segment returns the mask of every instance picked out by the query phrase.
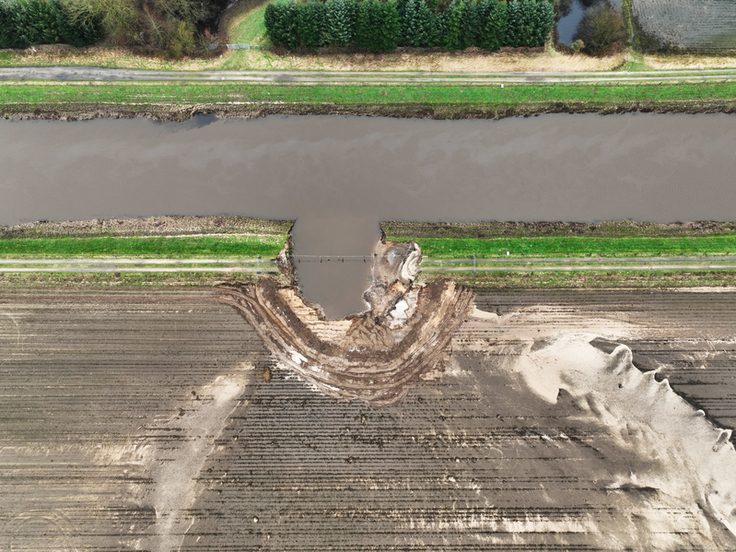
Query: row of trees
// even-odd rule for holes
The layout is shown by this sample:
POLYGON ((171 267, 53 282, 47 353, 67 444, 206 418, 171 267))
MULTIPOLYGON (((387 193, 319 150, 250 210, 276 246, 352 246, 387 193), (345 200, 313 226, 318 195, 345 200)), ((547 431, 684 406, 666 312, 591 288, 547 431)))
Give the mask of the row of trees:
POLYGON ((184 54, 200 51, 204 42, 203 38, 210 29, 216 29, 221 14, 228 4, 228 0, 0 0, 0 48, 19 48, 37 44, 67 43, 76 46, 84 46, 103 39, 112 44, 164 51, 169 57, 176 58, 184 54))
POLYGON ((77 10, 77 12, 67 9, 57 0, 17 0, 10 2, 0 0, 0 48, 19 48, 34 44, 45 44, 66 43, 76 46, 84 46, 101 39, 101 18, 94 16, 91 11, 77 10))
POLYGON ((267 5, 265 16, 265 23, 268 35, 273 43, 293 50, 300 48, 311 50, 326 46, 353 46, 374 51, 390 51, 400 46, 421 47, 440 47, 450 50, 460 50, 473 46, 495 51, 502 47, 534 47, 543 45, 554 25, 553 0, 454 0, 443 10, 436 1, 433 10, 425 0, 309 0, 303 1, 285 0, 267 5))

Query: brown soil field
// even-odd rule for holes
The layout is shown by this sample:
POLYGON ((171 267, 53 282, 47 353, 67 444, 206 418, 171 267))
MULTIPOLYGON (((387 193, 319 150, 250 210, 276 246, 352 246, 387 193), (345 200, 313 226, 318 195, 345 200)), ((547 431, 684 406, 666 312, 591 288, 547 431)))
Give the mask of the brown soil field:
MULTIPOLYGON (((0 289, 0 546, 5 550, 439 550, 730 550, 736 541, 695 488, 690 473, 701 468, 683 461, 676 446, 661 447, 661 433, 633 419, 616 426, 614 404, 579 395, 570 380, 553 397, 545 396, 550 373, 531 380, 520 362, 554 350, 555 336, 587 334, 594 353, 606 359, 624 356, 618 342, 629 347, 639 370, 657 368, 655 397, 670 397, 662 378, 718 426, 736 426, 736 332, 736 293, 701 290, 676 292, 599 291, 482 292, 475 295, 475 307, 452 337, 450 360, 440 378, 413 386, 401 403, 381 408, 330 397, 275 361, 251 326, 219 299, 223 290, 208 288, 114 290, 89 288, 0 289)), ((669 402, 652 400, 631 414, 669 402)))

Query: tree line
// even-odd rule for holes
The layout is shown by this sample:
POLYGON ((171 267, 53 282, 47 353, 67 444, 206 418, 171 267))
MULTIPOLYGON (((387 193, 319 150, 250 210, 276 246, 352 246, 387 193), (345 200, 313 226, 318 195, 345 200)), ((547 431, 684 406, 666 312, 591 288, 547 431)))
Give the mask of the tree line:
POLYGON ((265 13, 265 25, 270 41, 291 50, 302 49, 313 51, 320 47, 330 46, 362 48, 376 52, 391 51, 400 46, 419 47, 439 47, 454 51, 474 46, 493 51, 503 47, 534 47, 543 46, 554 25, 554 0, 454 0, 443 8, 437 0, 280 0, 267 6, 265 13))
POLYGON ((0 0, 0 48, 23 48, 30 45, 64 43, 76 46, 85 46, 104 39, 109 44, 140 48, 151 51, 163 51, 168 57, 176 58, 186 54, 204 51, 211 29, 216 30, 221 13, 225 10, 229 0, 0 0))
POLYGON ((89 13, 84 13, 80 10, 73 11, 65 8, 58 0, 15 0, 13 1, 0 1, 0 48, 20 48, 28 45, 66 43, 75 46, 85 46, 101 39, 101 18, 89 13))

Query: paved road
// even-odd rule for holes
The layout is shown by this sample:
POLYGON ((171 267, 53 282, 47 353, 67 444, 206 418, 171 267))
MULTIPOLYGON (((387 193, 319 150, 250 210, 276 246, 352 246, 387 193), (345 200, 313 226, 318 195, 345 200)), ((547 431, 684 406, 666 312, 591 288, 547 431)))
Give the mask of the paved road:
POLYGON ((398 84, 415 83, 515 84, 579 82, 643 82, 720 80, 736 78, 736 69, 716 69, 676 71, 620 72, 532 72, 476 73, 404 72, 340 72, 318 71, 156 71, 73 66, 52 66, 48 67, 10 67, 0 68, 0 81, 19 81, 36 80, 69 82, 82 81, 138 82, 161 81, 272 83, 330 83, 334 84, 375 83, 394 83, 398 84))

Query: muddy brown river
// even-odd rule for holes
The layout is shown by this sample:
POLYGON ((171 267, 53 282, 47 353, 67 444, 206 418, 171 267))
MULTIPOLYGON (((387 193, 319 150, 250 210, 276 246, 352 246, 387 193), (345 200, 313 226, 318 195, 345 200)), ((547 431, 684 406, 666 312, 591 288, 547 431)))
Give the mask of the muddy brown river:
POLYGON ((97 120, 84 122, 0 121, 0 225, 39 220, 59 220, 187 214, 204 215, 226 214, 297 219, 294 232, 299 277, 306 298, 321 303, 331 318, 364 309, 360 296, 367 284, 370 262, 364 263, 379 235, 379 220, 471 221, 486 220, 540 220, 595 221, 628 219, 659 222, 734 219, 736 159, 736 126, 732 115, 555 115, 496 121, 442 121, 322 116, 229 120, 201 117, 183 124, 133 120, 97 120), (356 256, 346 262, 326 261, 329 256, 356 256))

